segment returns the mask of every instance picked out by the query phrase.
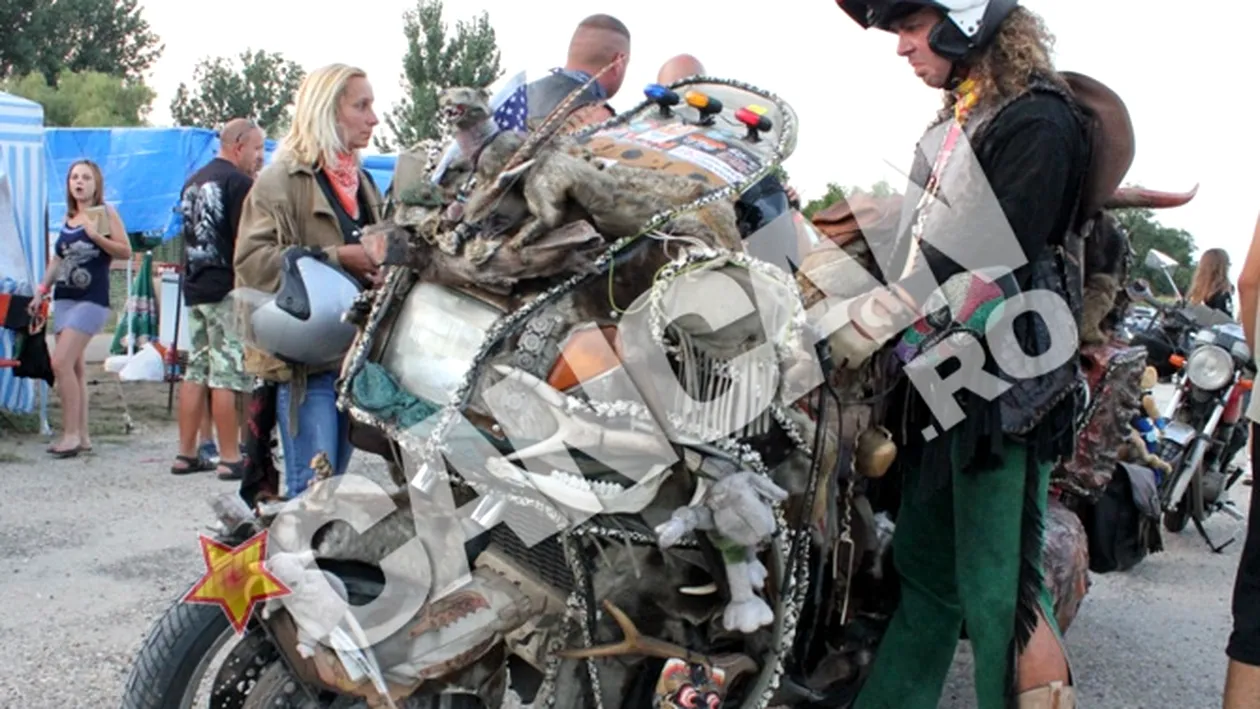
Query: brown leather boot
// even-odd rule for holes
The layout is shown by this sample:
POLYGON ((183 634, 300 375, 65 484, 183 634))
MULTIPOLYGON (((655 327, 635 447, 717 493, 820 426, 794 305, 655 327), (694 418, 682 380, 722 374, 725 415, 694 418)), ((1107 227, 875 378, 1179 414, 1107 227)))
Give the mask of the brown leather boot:
POLYGON ((1047 685, 1023 692, 1018 697, 1018 709, 1075 709, 1075 698, 1074 687, 1058 680, 1047 685))

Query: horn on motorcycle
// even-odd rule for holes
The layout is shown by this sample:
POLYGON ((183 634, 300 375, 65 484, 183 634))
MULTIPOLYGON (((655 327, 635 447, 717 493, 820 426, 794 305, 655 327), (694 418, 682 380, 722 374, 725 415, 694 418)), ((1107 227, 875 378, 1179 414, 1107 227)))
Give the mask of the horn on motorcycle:
POLYGON ((1131 187, 1118 188, 1103 206, 1108 209, 1137 208, 1157 209, 1172 208, 1185 205, 1195 197, 1199 186, 1196 184, 1190 191, 1178 193, 1131 187))

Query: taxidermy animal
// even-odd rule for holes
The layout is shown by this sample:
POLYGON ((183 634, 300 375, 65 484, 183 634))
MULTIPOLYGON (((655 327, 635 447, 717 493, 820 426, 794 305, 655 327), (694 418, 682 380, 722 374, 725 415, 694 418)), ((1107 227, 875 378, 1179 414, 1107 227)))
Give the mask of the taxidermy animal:
POLYGON ((503 164, 522 146, 523 139, 520 133, 502 130, 495 120, 485 92, 474 87, 453 87, 443 90, 439 96, 439 108, 443 116, 454 128, 454 137, 462 155, 472 166, 474 175, 480 184, 488 183, 496 177, 503 164))

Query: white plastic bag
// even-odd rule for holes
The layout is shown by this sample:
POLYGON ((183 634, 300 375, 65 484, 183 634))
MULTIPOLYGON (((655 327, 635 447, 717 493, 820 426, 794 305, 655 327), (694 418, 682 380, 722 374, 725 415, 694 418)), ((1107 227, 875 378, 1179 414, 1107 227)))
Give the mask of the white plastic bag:
POLYGON ((163 381, 165 372, 163 357, 161 352, 150 342, 142 348, 126 361, 118 373, 120 380, 127 381, 163 381))

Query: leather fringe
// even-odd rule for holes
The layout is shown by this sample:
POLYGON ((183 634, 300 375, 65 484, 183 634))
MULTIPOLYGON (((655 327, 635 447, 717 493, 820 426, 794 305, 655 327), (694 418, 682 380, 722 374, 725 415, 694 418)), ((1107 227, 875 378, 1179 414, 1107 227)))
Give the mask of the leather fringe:
POLYGON ((1007 673, 1007 706, 1013 709, 1017 707, 1018 687, 1018 659, 1029 643, 1041 619, 1040 601, 1044 580, 1041 564, 1044 545, 1045 520, 1039 507, 1038 486, 1040 475, 1038 456, 1035 447, 1029 447, 1027 451, 1025 462, 1025 483, 1020 538, 1020 564, 1018 580, 1016 612, 1010 657, 1007 673))

